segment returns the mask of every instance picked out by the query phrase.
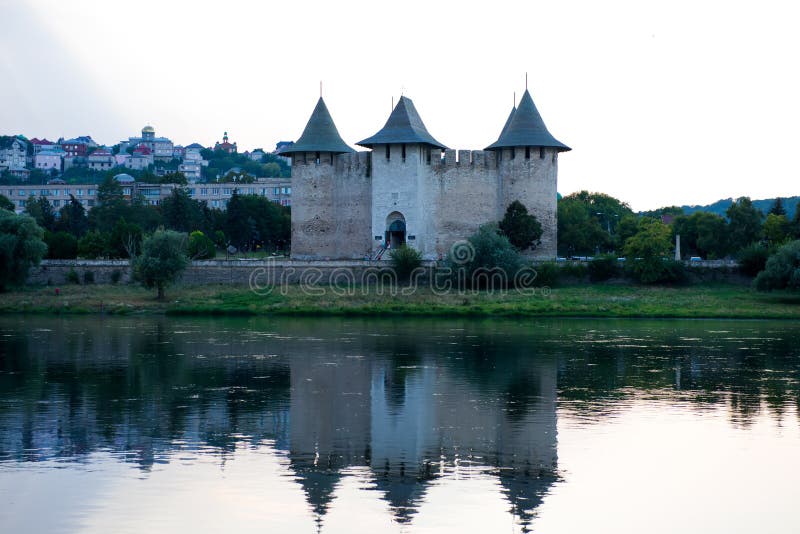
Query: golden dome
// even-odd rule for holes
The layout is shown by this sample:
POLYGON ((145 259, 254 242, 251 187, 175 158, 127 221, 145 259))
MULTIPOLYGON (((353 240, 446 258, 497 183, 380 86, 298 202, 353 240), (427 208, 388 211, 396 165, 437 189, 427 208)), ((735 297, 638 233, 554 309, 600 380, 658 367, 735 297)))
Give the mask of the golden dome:
POLYGON ((149 125, 146 125, 146 126, 142 128, 142 133, 155 133, 155 131, 153 127, 149 125))

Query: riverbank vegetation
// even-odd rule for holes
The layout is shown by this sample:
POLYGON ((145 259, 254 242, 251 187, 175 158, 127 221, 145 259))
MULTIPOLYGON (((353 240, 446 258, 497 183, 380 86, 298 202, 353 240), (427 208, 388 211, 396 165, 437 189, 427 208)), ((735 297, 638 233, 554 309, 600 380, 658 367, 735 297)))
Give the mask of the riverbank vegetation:
POLYGON ((155 299, 153 292, 134 285, 68 285, 60 288, 57 296, 54 287, 28 288, 3 294, 0 304, 0 313, 85 314, 175 314, 198 315, 310 315, 507 316, 729 318, 800 319, 800 295, 783 291, 762 293, 745 286, 717 284, 708 286, 664 287, 629 285, 581 285, 531 290, 524 294, 514 290, 500 291, 455 290, 442 294, 425 287, 393 295, 373 287, 354 287, 348 292, 324 286, 303 289, 297 285, 258 294, 244 286, 176 286, 164 301, 155 299))

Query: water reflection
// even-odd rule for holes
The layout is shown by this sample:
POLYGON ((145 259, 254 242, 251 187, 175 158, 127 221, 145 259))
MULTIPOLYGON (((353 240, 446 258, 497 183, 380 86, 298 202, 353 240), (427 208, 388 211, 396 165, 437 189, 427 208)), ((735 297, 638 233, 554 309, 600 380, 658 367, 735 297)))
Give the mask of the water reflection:
POLYGON ((557 451, 557 416, 582 424, 596 424, 621 412, 642 397, 683 404, 696 412, 725 405, 732 425, 746 428, 762 413, 784 424, 796 424, 800 354, 796 346, 800 327, 791 323, 598 321, 476 321, 276 320, 60 319, 12 317, 0 321, 0 469, 55 462, 98 462, 98 452, 137 466, 146 474, 160 463, 180 460, 191 464, 203 455, 223 463, 241 448, 272 451, 302 489, 317 528, 322 530, 332 502, 350 479, 358 479, 364 488, 381 496, 396 523, 410 525, 435 481, 480 475, 496 481, 517 526, 528 529, 544 496, 561 477, 557 451))

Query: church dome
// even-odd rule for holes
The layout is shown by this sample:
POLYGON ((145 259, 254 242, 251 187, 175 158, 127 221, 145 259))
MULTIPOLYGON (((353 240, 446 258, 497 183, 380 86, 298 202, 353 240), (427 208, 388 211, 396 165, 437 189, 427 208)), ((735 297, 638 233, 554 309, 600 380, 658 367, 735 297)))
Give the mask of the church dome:
POLYGON ((142 128, 142 134, 149 133, 155 133, 155 131, 153 127, 149 125, 147 125, 142 128))

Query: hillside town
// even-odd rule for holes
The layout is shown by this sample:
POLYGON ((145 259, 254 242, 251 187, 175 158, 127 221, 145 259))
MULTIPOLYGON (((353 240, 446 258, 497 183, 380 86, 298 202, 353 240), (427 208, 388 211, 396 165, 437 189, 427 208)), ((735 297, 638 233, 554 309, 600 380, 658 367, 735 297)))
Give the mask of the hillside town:
POLYGON ((235 189, 244 194, 263 196, 283 206, 291 206, 290 158, 277 155, 278 151, 292 142, 281 141, 271 152, 261 148, 240 152, 237 143, 230 139, 227 132, 211 147, 195 142, 185 146, 174 143, 170 138, 157 136, 154 126, 145 125, 139 135, 129 137, 113 145, 105 145, 97 142, 89 135, 51 140, 21 135, 0 135, 0 193, 12 201, 17 212, 23 212, 29 197, 45 197, 57 211, 74 196, 86 209, 94 207, 98 187, 106 177, 112 177, 121 185, 126 198, 141 198, 151 205, 158 205, 177 188, 184 188, 191 198, 205 203, 208 207, 225 209, 235 189))

